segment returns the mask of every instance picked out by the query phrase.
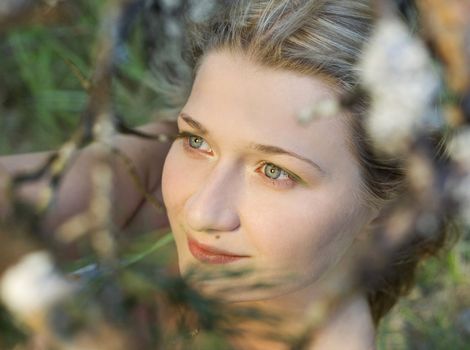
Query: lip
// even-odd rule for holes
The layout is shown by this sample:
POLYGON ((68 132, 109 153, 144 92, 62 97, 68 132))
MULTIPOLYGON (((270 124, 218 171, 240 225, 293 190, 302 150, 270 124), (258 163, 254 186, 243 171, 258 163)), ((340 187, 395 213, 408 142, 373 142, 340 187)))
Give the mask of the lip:
POLYGON ((198 260, 204 263, 213 264, 225 264, 237 261, 241 259, 250 257, 246 255, 239 255, 235 254, 216 248, 199 243, 194 239, 188 236, 188 244, 189 250, 194 257, 198 260))

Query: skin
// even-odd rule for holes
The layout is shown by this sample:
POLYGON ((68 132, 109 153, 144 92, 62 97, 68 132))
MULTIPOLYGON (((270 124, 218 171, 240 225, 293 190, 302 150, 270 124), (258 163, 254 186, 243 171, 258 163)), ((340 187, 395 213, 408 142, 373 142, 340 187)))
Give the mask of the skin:
POLYGON ((195 268, 199 270, 219 271, 224 268, 249 268, 253 272, 237 282, 220 279, 200 282, 201 286, 211 293, 231 285, 244 286, 261 281, 275 284, 273 288, 253 291, 249 289, 220 293, 223 298, 231 302, 275 301, 276 307, 304 309, 320 292, 319 281, 336 272, 339 261, 350 252, 361 238, 375 214, 366 204, 361 192, 361 172, 348 143, 350 135, 343 115, 319 119, 306 125, 300 124, 296 117, 301 111, 328 97, 334 96, 334 89, 323 79, 265 67, 251 61, 241 53, 220 50, 206 55, 199 69, 189 98, 178 119, 178 131, 196 135, 182 137, 173 143, 165 161, 162 179, 162 190, 169 220, 176 241, 180 270, 183 275, 195 268), (216 265, 201 262, 192 255, 188 247, 188 236, 202 244, 247 257, 228 264, 216 265), (290 155, 264 153, 249 146, 253 143, 276 146, 295 153, 316 164, 316 166, 290 155), (207 130, 206 134, 194 125, 194 121, 207 130))
MULTIPOLYGON (((100 144, 93 144, 79 151, 71 163, 71 167, 66 173, 56 194, 55 204, 49 211, 45 221, 45 231, 53 231, 73 216, 82 213, 88 209, 92 192, 91 175, 94 166, 99 159, 100 144)), ((113 222, 120 227, 131 232, 147 232, 168 227, 168 220, 166 214, 162 211, 158 213, 136 188, 122 160, 114 156, 110 156, 113 173, 113 199, 114 205, 113 222)), ((158 142, 122 135, 116 135, 113 139, 113 145, 131 159, 141 181, 149 193, 153 195, 157 200, 161 201, 161 176, 163 163, 170 146, 170 142, 158 142)), ((41 152, 0 157, 0 217, 8 215, 7 205, 8 201, 4 197, 5 193, 1 190, 6 184, 7 174, 13 174, 38 169, 53 152, 41 152)), ((36 204, 50 179, 47 173, 41 181, 36 181, 22 187, 20 193, 22 198, 36 204)), ((150 134, 165 134, 172 135, 176 133, 176 127, 175 122, 160 121, 140 127, 140 131, 150 134)))

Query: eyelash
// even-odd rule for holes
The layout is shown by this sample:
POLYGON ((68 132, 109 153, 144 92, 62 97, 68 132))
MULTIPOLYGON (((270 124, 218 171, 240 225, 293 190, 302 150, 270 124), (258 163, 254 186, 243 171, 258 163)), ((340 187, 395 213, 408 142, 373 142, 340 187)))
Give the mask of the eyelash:
MULTIPOLYGON (((272 185, 277 188, 291 188, 296 184, 301 182, 301 179, 296 175, 270 162, 264 161, 257 167, 256 171, 261 174, 262 174, 264 179, 272 185), (282 180, 271 179, 265 175, 263 170, 267 165, 271 165, 276 168, 280 170, 284 174, 288 176, 288 180, 282 180)), ((191 147, 189 144, 189 137, 196 137, 200 138, 205 141, 205 139, 197 135, 187 132, 183 131, 176 134, 175 140, 179 139, 183 139, 183 145, 184 149, 188 152, 201 152, 196 148, 191 147)), ((202 152, 207 154, 209 152, 202 152)))

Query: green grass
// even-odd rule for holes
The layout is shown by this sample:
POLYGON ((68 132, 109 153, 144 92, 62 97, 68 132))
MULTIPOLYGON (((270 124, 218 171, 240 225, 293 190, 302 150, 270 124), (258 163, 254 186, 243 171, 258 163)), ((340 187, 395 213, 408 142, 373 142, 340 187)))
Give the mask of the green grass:
MULTIPOLYGON (((74 9, 74 20, 69 23, 52 26, 27 26, 14 29, 0 37, 0 77, 2 81, 0 88, 0 154, 5 154, 50 149, 65 141, 78 124, 87 100, 87 93, 81 83, 79 76, 89 79, 93 70, 93 55, 98 26, 96 17, 100 10, 100 1, 81 1, 74 9)), ((115 80, 114 91, 117 112, 131 125, 140 124, 151 119, 154 112, 160 101, 151 87, 151 76, 145 63, 141 28, 136 25, 128 44, 124 49, 125 58, 120 64, 120 79, 115 80)))
POLYGON ((469 242, 470 235, 464 234, 461 239, 453 249, 439 257, 432 258, 423 263, 418 271, 417 284, 408 297, 402 299, 385 319, 380 328, 379 339, 379 349, 430 349, 443 350, 452 349, 461 350, 468 349, 470 335, 461 330, 462 326, 459 322, 459 318, 464 310, 470 309, 470 275, 469 242))

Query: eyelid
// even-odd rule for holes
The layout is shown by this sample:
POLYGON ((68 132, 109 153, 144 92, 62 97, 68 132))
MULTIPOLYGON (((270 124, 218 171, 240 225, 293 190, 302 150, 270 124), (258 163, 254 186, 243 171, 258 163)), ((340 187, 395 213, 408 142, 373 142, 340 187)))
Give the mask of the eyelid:
POLYGON ((178 131, 178 132, 175 137, 175 140, 178 139, 191 136, 197 136, 199 135, 195 135, 191 133, 184 131, 178 131))
POLYGON ((198 137, 202 139, 207 142, 204 137, 199 136, 199 135, 184 131, 180 131, 176 134, 175 139, 176 140, 182 138, 194 137, 198 137))
POLYGON ((295 174, 291 172, 290 171, 276 165, 276 164, 272 164, 274 165, 280 169, 288 174, 292 179, 293 180, 297 182, 303 182, 303 181, 300 177, 295 174))

